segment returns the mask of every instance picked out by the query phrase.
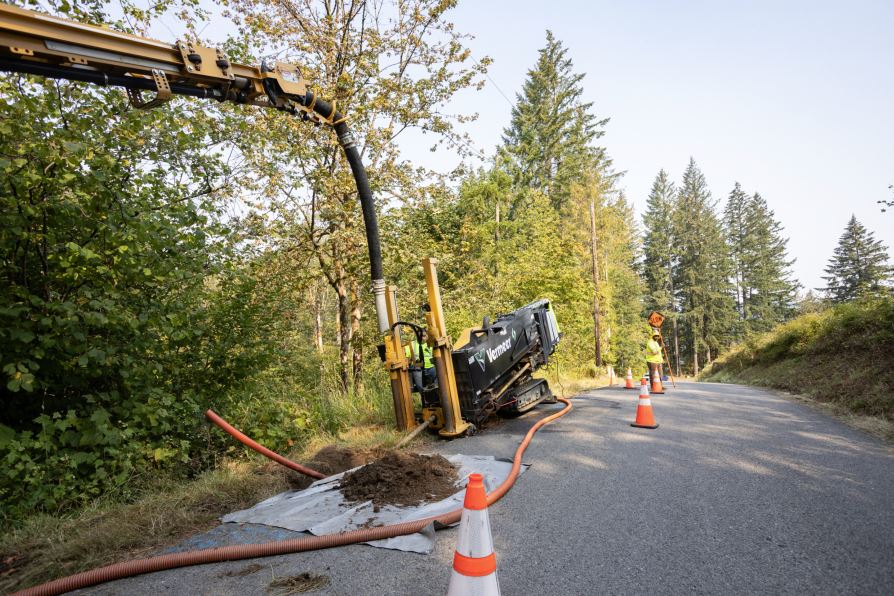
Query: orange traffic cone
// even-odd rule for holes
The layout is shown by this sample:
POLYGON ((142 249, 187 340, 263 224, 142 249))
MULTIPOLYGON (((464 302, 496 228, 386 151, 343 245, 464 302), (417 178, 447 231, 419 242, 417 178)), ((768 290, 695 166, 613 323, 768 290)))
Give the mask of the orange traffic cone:
POLYGON ((632 372, 631 368, 628 368, 626 377, 625 382, 625 389, 635 389, 633 382, 632 373, 632 372))
POLYGON ((652 378, 651 388, 650 393, 653 394, 665 394, 663 386, 661 382, 660 375, 656 373, 652 378))
POLYGON ((648 385, 644 376, 641 386, 635 422, 630 425, 634 427, 654 429, 659 425, 655 422, 650 399, 648 385))
POLYGON ((470 474, 466 491, 455 552, 453 569, 448 589, 448 596, 500 596, 500 591, 496 569, 496 563, 487 509, 487 503, 482 474, 470 474))

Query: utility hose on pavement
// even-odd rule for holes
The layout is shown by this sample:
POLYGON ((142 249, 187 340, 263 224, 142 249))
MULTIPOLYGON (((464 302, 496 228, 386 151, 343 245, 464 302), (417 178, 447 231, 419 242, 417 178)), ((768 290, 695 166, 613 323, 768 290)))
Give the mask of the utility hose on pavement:
MULTIPOLYGON (((462 507, 442 515, 392 525, 360 529, 341 533, 257 544, 237 545, 176 553, 122 562, 65 577, 15 593, 11 596, 51 596, 94 585, 137 575, 188 566, 317 550, 412 534, 420 531, 430 524, 443 527, 456 523, 461 519, 462 507)), ((487 495, 488 507, 497 502, 510 490, 519 475, 522 457, 536 432, 543 426, 568 413, 573 407, 567 399, 558 398, 565 406, 561 411, 543 418, 533 425, 516 449, 511 470, 507 477, 497 488, 487 495)), ((228 425, 229 428, 257 446, 276 457, 276 461, 293 469, 298 465, 258 445, 228 425)), ((310 475, 320 473, 305 468, 310 475)), ((246 441, 239 440, 250 446, 246 441)))

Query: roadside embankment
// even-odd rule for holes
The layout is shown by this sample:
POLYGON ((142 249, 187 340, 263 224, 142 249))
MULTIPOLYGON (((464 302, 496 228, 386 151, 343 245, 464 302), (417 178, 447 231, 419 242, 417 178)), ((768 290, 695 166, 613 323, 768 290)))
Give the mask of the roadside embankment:
POLYGON ((857 426, 894 439, 894 300, 886 298, 869 301, 837 305, 821 312, 802 315, 767 333, 747 339, 704 371, 699 380, 741 383, 775 388, 810 398, 827 405, 840 415, 861 418, 857 426))

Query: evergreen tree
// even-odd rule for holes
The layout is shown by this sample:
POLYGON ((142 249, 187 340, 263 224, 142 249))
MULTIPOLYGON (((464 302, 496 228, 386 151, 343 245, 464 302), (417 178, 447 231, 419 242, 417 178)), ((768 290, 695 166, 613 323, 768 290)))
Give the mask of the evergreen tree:
POLYGON ((714 205, 704 177, 691 158, 678 195, 678 201, 674 219, 674 249, 679 262, 674 272, 675 294, 683 310, 681 337, 682 352, 692 364, 693 373, 698 374, 702 354, 708 363, 729 341, 735 313, 726 244, 721 225, 714 210, 714 205))
MULTIPOLYGON (((887 211, 887 208, 894 207, 894 198, 888 200, 879 200, 876 202, 882 206, 881 210, 883 213, 887 211)), ((894 190, 894 185, 889 185, 888 188, 890 190, 894 190)))
POLYGON ((584 74, 574 73, 571 59, 567 57, 567 49, 547 30, 546 46, 540 50, 536 65, 530 70, 512 113, 510 125, 504 130, 502 156, 517 185, 542 192, 555 208, 561 208, 570 196, 570 185, 588 170, 595 169, 607 172, 611 167, 603 149, 594 145, 594 141, 602 136, 608 119, 598 119, 591 111, 593 103, 582 101, 583 89, 581 85, 584 74))
POLYGON ((676 200, 676 190, 666 171, 662 169, 655 178, 647 202, 646 211, 643 216, 643 223, 645 230, 643 244, 643 276, 647 286, 646 309, 674 311, 673 296, 673 217, 676 200))
MULTIPOLYGON (((627 311, 633 304, 639 317, 641 290, 632 262, 636 235, 628 203, 617 198, 616 177, 604 149, 596 145, 608 120, 592 115, 592 103, 583 102, 582 75, 576 73, 563 45, 548 30, 546 43, 523 85, 496 159, 497 167, 510 175, 513 187, 501 197, 506 207, 498 231, 501 250, 497 252, 489 297, 508 308, 539 296, 553 298, 565 337, 562 352, 571 358, 570 367, 592 366, 593 360, 615 364, 632 363, 630 354, 638 349, 618 342, 631 339, 627 328, 633 323, 627 311), (589 218, 592 205, 594 221, 589 218)), ((479 184, 464 187, 465 199, 473 198, 468 193, 479 184)), ((487 218, 497 210, 488 207, 487 218)))
POLYGON ((724 211, 724 226, 730 253, 730 263, 732 270, 735 294, 736 308, 741 319, 745 319, 743 293, 743 284, 745 275, 744 264, 747 255, 751 250, 752 233, 748 226, 747 211, 748 197, 741 187, 740 182, 735 182, 734 188, 730 193, 724 211))
POLYGON ((875 240, 872 233, 856 220, 852 215, 825 271, 830 275, 822 277, 828 282, 824 291, 832 301, 838 303, 853 300, 882 292, 888 289, 887 283, 894 273, 894 269, 888 263, 887 249, 881 241, 875 240))
POLYGON ((775 219, 765 200, 758 194, 748 197, 737 182, 730 194, 724 212, 724 226, 729 250, 737 311, 740 323, 736 328, 737 336, 756 331, 765 331, 792 314, 798 284, 790 279, 790 268, 793 261, 787 259, 787 239, 783 237, 781 224, 775 219))
POLYGON ((670 341, 674 344, 668 348, 673 352, 678 375, 680 372, 678 327, 677 316, 678 306, 675 301, 674 282, 674 269, 676 265, 673 234, 674 228, 674 212, 676 208, 677 194, 674 183, 670 180, 666 171, 661 169, 655 179, 647 201, 646 211, 643 216, 644 231, 642 276, 646 286, 645 311, 658 310, 670 319, 670 341))
POLYGON ((787 239, 783 235, 782 225, 774 218, 774 213, 760 195, 756 193, 748 200, 745 209, 745 227, 750 235, 743 247, 741 288, 742 314, 746 333, 766 331, 793 315, 796 295, 799 284, 791 279, 791 266, 794 261, 787 258, 787 239))

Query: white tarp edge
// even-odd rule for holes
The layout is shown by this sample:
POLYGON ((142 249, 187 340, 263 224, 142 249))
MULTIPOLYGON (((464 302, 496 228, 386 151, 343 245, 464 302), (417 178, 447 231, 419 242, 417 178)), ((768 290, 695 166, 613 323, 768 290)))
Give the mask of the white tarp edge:
MULTIPOLYGON (((444 500, 409 507, 386 505, 375 511, 372 502, 347 503, 338 487, 343 472, 317 481, 302 491, 291 490, 272 497, 248 509, 229 514, 221 518, 221 522, 261 524, 320 535, 337 533, 358 529, 405 522, 446 513, 462 506, 466 479, 470 473, 482 473, 487 491, 493 491, 508 475, 513 462, 488 456, 474 456, 457 454, 446 458, 458 468, 457 492, 444 500)), ((434 543, 434 528, 430 526, 420 533, 383 540, 368 542, 372 546, 427 554, 432 551, 434 543)), ((521 473, 529 466, 523 464, 521 473)))

